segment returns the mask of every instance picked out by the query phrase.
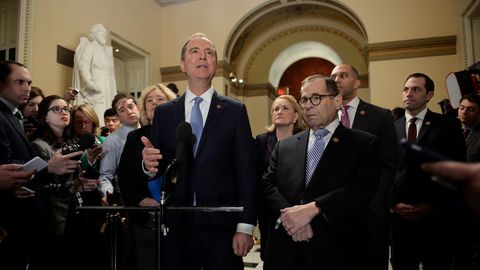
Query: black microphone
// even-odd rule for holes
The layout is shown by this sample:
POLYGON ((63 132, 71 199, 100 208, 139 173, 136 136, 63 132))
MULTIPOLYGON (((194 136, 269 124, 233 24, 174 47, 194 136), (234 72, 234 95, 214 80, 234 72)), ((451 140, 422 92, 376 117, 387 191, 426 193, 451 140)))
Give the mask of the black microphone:
POLYGON ((89 149, 94 146, 96 138, 94 137, 96 136, 89 132, 84 134, 79 138, 78 146, 79 144, 79 151, 83 151, 89 149))
POLYGON ((174 186, 176 185, 177 181, 178 174, 181 168, 181 161, 185 151, 186 147, 191 147, 192 143, 192 138, 193 138, 191 126, 188 122, 182 122, 177 126, 176 131, 176 148, 175 157, 169 165, 165 171, 164 176, 164 190, 173 192, 174 186))

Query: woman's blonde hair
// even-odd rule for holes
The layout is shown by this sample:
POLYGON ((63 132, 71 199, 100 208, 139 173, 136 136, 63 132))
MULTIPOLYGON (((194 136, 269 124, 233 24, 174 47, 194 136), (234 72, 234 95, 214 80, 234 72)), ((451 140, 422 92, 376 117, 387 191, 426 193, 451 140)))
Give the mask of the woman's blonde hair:
POLYGON ((76 111, 80 111, 86 115, 92 122, 93 132, 94 135, 98 135, 100 126, 99 120, 98 116, 93 107, 89 104, 82 104, 74 107, 71 114, 71 123, 73 134, 74 132, 73 127, 74 129, 75 113, 76 111))
MULTIPOLYGON (((305 129, 306 126, 305 126, 303 118, 303 114, 302 110, 298 104, 296 99, 291 95, 283 95, 279 96, 273 101, 271 110, 271 114, 273 114, 275 107, 275 103, 280 100, 286 100, 293 108, 296 113, 297 113, 298 117, 297 121, 295 121, 293 130, 293 134, 297 133, 305 129)), ((272 125, 266 126, 267 133, 268 132, 274 132, 276 127, 274 123, 270 124, 272 125)))
POLYGON ((138 102, 140 113, 140 122, 142 126, 150 125, 152 118, 149 122, 146 111, 146 99, 149 94, 153 91, 158 89, 159 90, 163 92, 163 93, 166 97, 168 101, 172 100, 176 98, 176 96, 174 92, 164 85, 160 83, 157 84, 145 87, 142 91, 138 102))

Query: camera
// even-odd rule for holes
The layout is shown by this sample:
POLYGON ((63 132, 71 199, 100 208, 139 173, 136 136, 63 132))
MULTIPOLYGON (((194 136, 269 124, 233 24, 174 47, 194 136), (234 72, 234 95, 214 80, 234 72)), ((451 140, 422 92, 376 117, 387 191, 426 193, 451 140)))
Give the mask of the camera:
MULTIPOLYGON (((77 144, 73 143, 75 144, 65 144, 62 148, 62 155, 66 155, 74 152, 81 151, 80 146, 81 145, 77 144)), ((74 160, 79 160, 80 158, 80 156, 77 156, 72 158, 74 160)))

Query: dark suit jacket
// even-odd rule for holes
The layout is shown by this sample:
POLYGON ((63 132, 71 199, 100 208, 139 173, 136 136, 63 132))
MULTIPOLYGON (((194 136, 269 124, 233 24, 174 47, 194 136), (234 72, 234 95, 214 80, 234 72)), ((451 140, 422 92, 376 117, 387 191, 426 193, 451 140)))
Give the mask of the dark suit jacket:
MULTIPOLYGON (((237 223, 256 224, 255 200, 256 196, 256 187, 253 148, 253 140, 245 106, 239 102, 230 98, 219 95, 215 92, 212 98, 208 114, 195 159, 190 146, 182 160, 181 172, 172 196, 167 203, 171 205, 178 205, 191 206, 193 201, 193 193, 195 193, 197 205, 214 207, 219 206, 244 206, 244 212, 240 214, 232 214, 204 213, 196 215, 193 226, 203 228, 228 230, 234 234, 237 223)), ((163 158, 159 167, 160 174, 176 155, 175 131, 178 125, 185 121, 185 95, 172 101, 157 107, 152 127, 151 140, 155 147, 160 150, 163 158)), ((189 226, 181 216, 172 214, 167 217, 167 222, 176 226, 189 226)))
POLYGON ((308 188, 304 187, 306 155, 309 133, 309 129, 278 142, 271 159, 269 167, 262 180, 262 189, 267 207, 271 214, 278 217, 281 209, 292 206, 315 201, 322 213, 311 221, 314 237, 308 242, 295 243, 282 227, 275 230, 272 223, 270 239, 265 252, 265 269, 296 269, 294 262, 297 256, 302 253, 308 265, 308 269, 365 269, 368 250, 364 246, 368 237, 367 222, 369 214, 368 204, 376 189, 381 166, 380 143, 376 136, 361 131, 345 128, 340 124, 333 134, 313 175, 308 188))
MULTIPOLYGON (((141 141, 141 137, 144 136, 149 137, 151 130, 151 124, 132 131, 128 134, 122 154, 119 162, 117 174, 119 186, 122 193, 122 196, 127 206, 138 206, 141 200, 147 197, 152 198, 148 185, 148 178, 145 174, 142 167, 142 163, 137 161, 142 160, 142 151, 144 147, 143 143, 141 141)), ((149 213, 131 213, 131 216, 134 222, 142 225, 149 220, 149 213)))
POLYGON ((387 199, 389 191, 393 185, 393 181, 395 177, 398 160, 398 147, 397 138, 392 115, 390 110, 376 106, 372 104, 360 100, 355 116, 352 128, 365 131, 378 136, 381 142, 382 147, 382 164, 383 164, 378 188, 376 193, 370 204, 371 210, 378 215, 388 213, 388 199, 387 199))
MULTIPOLYGON (((393 191, 391 195, 390 202, 392 206, 400 202, 417 204, 418 203, 428 203, 438 207, 438 211, 450 209, 450 211, 456 211, 452 207, 451 201, 445 199, 451 197, 451 194, 437 184, 430 180, 430 176, 422 171, 417 164, 409 164, 405 157, 405 152, 401 150, 401 155, 399 171, 395 179, 393 191)), ((461 161, 465 161, 466 155, 466 149, 460 123, 458 119, 448 116, 432 112, 428 110, 420 130, 418 134, 416 143, 429 149, 436 151, 453 160, 461 161)), ((398 140, 406 137, 405 120, 404 116, 395 122, 398 140)))
MULTIPOLYGON (((3 227, 9 235, 0 246, 0 268, 5 269, 11 269, 12 264, 3 268, 8 261, 12 259, 14 263, 25 262, 30 259, 26 258, 33 247, 32 243, 38 239, 38 233, 43 233, 42 221, 43 205, 43 191, 37 177, 27 185, 37 193, 34 198, 21 200, 17 199, 12 191, 0 191, 0 227, 3 227)), ((0 100, 0 164, 17 163, 25 163, 35 156, 33 149, 22 129, 17 118, 13 115, 10 109, 0 100)))
POLYGON ((480 124, 477 124, 466 138, 465 140, 467 148, 467 156, 466 160, 469 162, 476 162, 480 161, 480 124))

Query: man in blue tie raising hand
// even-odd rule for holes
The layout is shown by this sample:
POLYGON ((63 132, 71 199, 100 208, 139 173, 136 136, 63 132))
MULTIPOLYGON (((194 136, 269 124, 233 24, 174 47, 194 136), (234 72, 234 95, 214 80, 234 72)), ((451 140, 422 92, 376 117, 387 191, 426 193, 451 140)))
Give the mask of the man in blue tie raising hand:
POLYGON ((164 262, 167 269, 243 269, 242 256, 246 255, 253 246, 252 230, 256 223, 255 202, 256 196, 256 184, 253 151, 253 140, 245 105, 235 100, 218 94, 212 86, 212 80, 216 73, 217 59, 216 47, 204 34, 194 34, 182 48, 180 65, 188 80, 188 87, 184 95, 172 101, 157 107, 153 121, 151 143, 145 137, 141 139, 145 145, 143 152, 144 169, 151 175, 162 174, 175 156, 175 130, 181 122, 190 122, 195 139, 191 147, 180 160, 182 164, 174 192, 166 204, 173 206, 243 206, 245 210, 241 213, 168 213, 166 218, 169 231, 166 238, 164 262))

